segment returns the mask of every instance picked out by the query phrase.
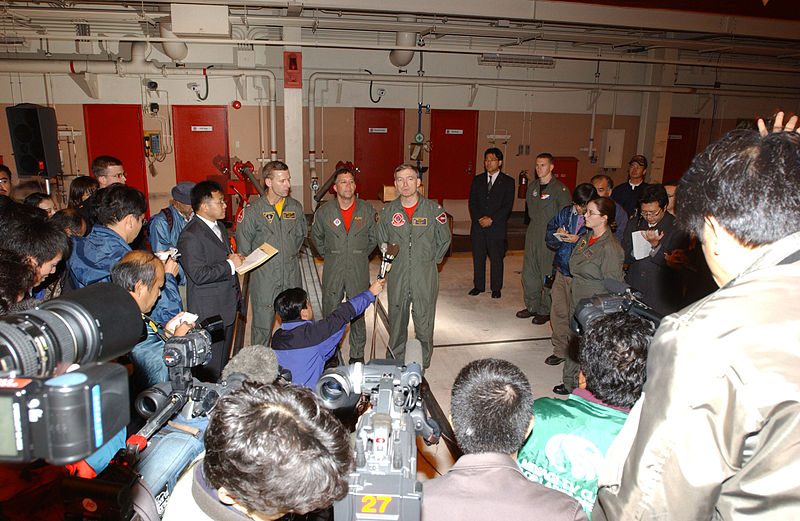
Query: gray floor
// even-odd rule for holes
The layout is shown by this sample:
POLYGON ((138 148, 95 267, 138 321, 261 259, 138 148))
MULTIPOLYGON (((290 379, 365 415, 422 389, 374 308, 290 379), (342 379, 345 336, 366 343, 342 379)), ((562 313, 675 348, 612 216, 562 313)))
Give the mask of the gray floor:
MULTIPOLYGON (((472 360, 487 357, 507 359, 520 367, 530 379, 535 397, 554 396, 551 389, 561 381, 561 366, 553 367, 545 365, 543 361, 552 352, 550 324, 534 326, 529 319, 517 319, 514 313, 524 307, 520 274, 522 263, 522 252, 510 252, 505 260, 504 286, 501 299, 491 299, 489 292, 472 297, 466 294, 472 287, 472 255, 460 254, 447 258, 441 269, 434 338, 435 346, 431 366, 425 375, 437 400, 445 413, 449 414, 451 385, 460 368, 472 360)), ((424 454, 418 464, 420 480, 436 476, 437 471, 443 473, 453 464, 445 445, 425 447, 419 442, 424 454)), ((384 351, 389 336, 379 322, 376 344, 376 353, 379 358, 384 351)), ((366 311, 367 333, 366 354, 369 359, 374 316, 371 308, 366 311)), ((379 263, 375 259, 371 265, 372 278, 377 274, 379 263)), ((413 337, 413 325, 409 324, 409 338, 413 337)), ((379 297, 386 306, 386 292, 379 297)), ((347 353, 347 337, 342 352, 347 353)), ((316 262, 321 273, 322 262, 316 262)))

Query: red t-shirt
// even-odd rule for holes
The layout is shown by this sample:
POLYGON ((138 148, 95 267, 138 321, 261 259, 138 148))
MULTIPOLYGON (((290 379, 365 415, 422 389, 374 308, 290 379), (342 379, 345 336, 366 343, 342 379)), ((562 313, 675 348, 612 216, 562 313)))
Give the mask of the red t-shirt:
POLYGON ((416 204, 411 207, 403 207, 405 212, 410 220, 411 219, 415 209, 418 204, 418 201, 416 204))
POLYGON ((342 213, 345 228, 349 233, 349 228, 352 220, 355 204, 353 202, 348 209, 340 209, 342 213))
POLYGON ((589 240, 588 245, 590 246, 600 238, 598 237, 594 237, 589 240))

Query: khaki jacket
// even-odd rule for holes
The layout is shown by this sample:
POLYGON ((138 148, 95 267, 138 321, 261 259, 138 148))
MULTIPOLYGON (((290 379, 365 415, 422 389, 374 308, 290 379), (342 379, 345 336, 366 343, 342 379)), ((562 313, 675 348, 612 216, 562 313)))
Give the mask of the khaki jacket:
POLYGON ((663 320, 649 349, 645 390, 610 452, 593 515, 594 521, 635 519, 692 520, 777 520, 800 519, 800 298, 800 261, 779 264, 800 248, 800 232, 767 246, 762 257, 736 278, 706 298, 663 320))

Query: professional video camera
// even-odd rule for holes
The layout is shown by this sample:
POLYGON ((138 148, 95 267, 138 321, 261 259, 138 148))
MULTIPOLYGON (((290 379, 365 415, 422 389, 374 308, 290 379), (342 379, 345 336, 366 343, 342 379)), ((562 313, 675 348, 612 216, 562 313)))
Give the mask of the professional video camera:
POLYGON ((640 300, 642 295, 627 284, 611 279, 604 279, 604 287, 612 293, 599 294, 589 298, 581 299, 576 306, 576 310, 571 319, 571 328, 576 334, 580 334, 595 320, 605 315, 618 312, 624 312, 642 317, 654 323, 656 329, 664 316, 640 300))
POLYGON ((79 461, 94 452, 126 426, 129 420, 128 382, 126 369, 119 365, 102 363, 127 353, 138 340, 143 328, 138 306, 126 290, 110 283, 101 283, 84 288, 45 303, 32 310, 0 318, 0 462, 27 462, 41 457, 56 465, 79 461), (79 370, 64 374, 72 364, 80 364, 79 370))
POLYGON ((138 395, 135 402, 135 409, 147 422, 137 435, 148 438, 159 429, 180 410, 186 419, 206 414, 211 410, 219 397, 228 392, 233 382, 205 383, 192 376, 191 369, 209 362, 212 356, 211 344, 224 339, 224 327, 221 317, 215 316, 207 319, 181 337, 172 337, 167 340, 164 347, 164 361, 168 368, 169 381, 147 389, 138 395))
POLYGON ((416 478, 416 435, 420 435, 428 445, 438 443, 441 432, 439 425, 428 416, 418 389, 422 381, 422 368, 415 361, 406 365, 394 360, 371 360, 367 365, 359 363, 327 370, 321 377, 315 391, 327 408, 338 410, 355 408, 362 396, 367 396, 372 407, 359 418, 355 433, 356 469, 350 474, 348 495, 334 504, 334 518, 340 521, 368 519, 373 520, 387 519, 419 520, 423 486, 416 478))

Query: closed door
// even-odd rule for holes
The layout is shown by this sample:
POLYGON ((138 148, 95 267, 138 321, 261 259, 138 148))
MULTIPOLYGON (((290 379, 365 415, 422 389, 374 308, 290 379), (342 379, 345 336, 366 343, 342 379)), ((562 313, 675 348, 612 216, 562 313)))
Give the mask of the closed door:
POLYGON ((404 129, 404 109, 354 108, 354 143, 355 167, 359 169, 357 176, 357 189, 359 196, 363 199, 378 199, 384 185, 393 185, 393 172, 396 167, 403 163, 404 141, 403 137, 404 129))
POLYGON ((477 172, 483 172, 483 165, 476 164, 478 111, 452 110, 431 110, 431 141, 432 149, 430 155, 429 170, 422 178, 428 188, 426 192, 431 199, 436 199, 441 203, 442 199, 467 199, 473 177, 477 172))
POLYGON ((126 184, 138 189, 148 196, 143 139, 141 107, 137 105, 88 104, 83 106, 87 148, 87 156, 90 162, 97 156, 106 155, 114 157, 122 161, 127 177, 126 184))
POLYGON ((662 182, 678 181, 689 166, 696 153, 700 119, 696 118, 676 118, 674 117, 670 119, 669 136, 666 153, 662 182))

